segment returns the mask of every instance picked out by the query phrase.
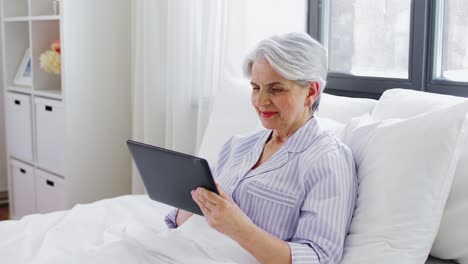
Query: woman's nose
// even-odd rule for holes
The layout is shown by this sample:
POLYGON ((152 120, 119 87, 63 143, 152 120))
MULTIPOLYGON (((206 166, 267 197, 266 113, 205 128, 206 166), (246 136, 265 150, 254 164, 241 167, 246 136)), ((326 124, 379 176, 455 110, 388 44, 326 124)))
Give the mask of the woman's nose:
POLYGON ((260 90, 256 97, 256 104, 257 106, 261 106, 269 104, 270 100, 268 93, 267 93, 264 91, 260 90))

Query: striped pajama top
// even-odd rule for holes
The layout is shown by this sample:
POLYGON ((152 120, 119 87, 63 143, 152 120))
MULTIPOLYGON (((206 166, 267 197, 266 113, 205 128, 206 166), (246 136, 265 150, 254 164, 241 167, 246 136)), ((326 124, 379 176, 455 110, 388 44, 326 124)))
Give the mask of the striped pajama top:
MULTIPOLYGON (((232 137, 222 148, 217 166, 214 170, 214 177, 221 187, 238 205, 254 224, 271 234, 287 242, 291 250, 292 263, 339 263, 342 257, 344 244, 355 206, 357 191, 357 183, 355 163, 350 150, 331 135, 321 130, 313 117, 294 133, 271 158, 253 170, 251 169, 257 162, 272 131, 264 130, 245 137, 232 137)), ((174 228, 177 208, 167 215, 166 220, 168 226, 174 228)))

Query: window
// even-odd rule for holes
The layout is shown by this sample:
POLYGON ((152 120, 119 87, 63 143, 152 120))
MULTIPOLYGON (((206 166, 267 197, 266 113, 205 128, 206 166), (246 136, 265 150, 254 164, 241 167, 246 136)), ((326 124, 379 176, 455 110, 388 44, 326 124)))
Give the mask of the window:
POLYGON ((327 87, 330 93, 378 98, 387 88, 404 88, 464 96, 468 96, 468 29, 468 1, 462 0, 309 0, 309 34, 321 41, 328 50, 329 58, 329 75, 327 87))
POLYGON ((334 0, 329 2, 329 15, 328 26, 329 32, 326 36, 328 45, 330 71, 334 72, 360 76, 386 77, 408 79, 410 16, 411 6, 409 0, 334 0))
POLYGON ((435 13, 435 51, 434 49, 435 56, 433 78, 439 80, 445 80, 459 82, 468 82, 468 15, 468 2, 465 0, 451 0, 447 1, 437 1, 435 13))

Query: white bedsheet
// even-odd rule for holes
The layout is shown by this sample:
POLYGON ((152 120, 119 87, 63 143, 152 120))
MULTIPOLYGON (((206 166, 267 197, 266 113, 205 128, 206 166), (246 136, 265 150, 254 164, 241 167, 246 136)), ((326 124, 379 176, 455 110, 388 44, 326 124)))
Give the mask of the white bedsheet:
POLYGON ((167 229, 163 221, 165 215, 170 207, 150 200, 147 196, 139 195, 133 195, 109 199, 85 205, 77 205, 71 210, 42 215, 33 215, 25 217, 18 221, 8 221, 0 222, 0 263, 5 264, 32 263, 36 264, 43 263, 163 263, 258 263, 255 259, 232 240, 210 228, 202 217, 193 217, 178 229, 167 229))

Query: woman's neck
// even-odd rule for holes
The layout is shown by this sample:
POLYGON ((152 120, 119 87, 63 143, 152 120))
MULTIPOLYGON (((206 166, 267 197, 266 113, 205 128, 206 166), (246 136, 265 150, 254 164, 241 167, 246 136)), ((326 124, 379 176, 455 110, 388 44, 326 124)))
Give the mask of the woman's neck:
POLYGON ((304 121, 297 124, 297 125, 290 127, 292 128, 282 130, 278 129, 273 130, 273 132, 269 140, 268 141, 274 144, 282 144, 288 140, 297 130, 310 120, 313 116, 308 116, 304 121))

